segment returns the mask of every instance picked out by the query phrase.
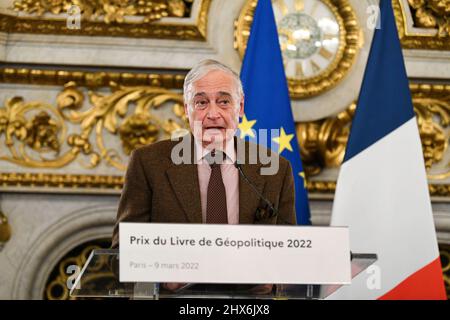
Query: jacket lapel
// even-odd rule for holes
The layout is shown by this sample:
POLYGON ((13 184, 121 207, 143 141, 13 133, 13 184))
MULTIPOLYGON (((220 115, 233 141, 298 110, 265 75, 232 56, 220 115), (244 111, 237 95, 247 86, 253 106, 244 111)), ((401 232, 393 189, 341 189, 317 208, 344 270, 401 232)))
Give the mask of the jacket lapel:
POLYGON ((174 165, 167 169, 166 173, 167 173, 170 183, 178 200, 186 213, 189 222, 194 223, 202 223, 201 199, 198 178, 197 166, 194 164, 181 164, 179 165, 174 165))
POLYGON ((188 156, 190 159, 190 163, 174 164, 167 169, 166 173, 176 196, 185 212, 189 222, 192 223, 202 223, 202 215, 200 189, 198 179, 198 175, 197 166, 194 160, 196 156, 196 153, 194 145, 194 139, 191 133, 183 138, 188 139, 183 142, 185 147, 190 148, 190 150, 183 149, 182 152, 188 152, 187 158, 188 156))

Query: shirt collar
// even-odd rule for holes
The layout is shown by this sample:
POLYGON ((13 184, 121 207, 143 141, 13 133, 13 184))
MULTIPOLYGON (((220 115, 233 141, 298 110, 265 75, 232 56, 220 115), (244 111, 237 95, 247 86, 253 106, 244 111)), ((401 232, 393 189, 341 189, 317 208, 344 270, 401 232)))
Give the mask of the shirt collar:
MULTIPOLYGON (((224 162, 226 164, 233 164, 236 160, 236 151, 234 145, 234 136, 233 138, 228 140, 225 144, 225 149, 219 149, 224 152, 226 156, 226 158, 224 162)), ((205 162, 206 163, 207 162, 203 160, 205 156, 209 154, 212 150, 203 147, 201 141, 199 141, 195 138, 194 137, 196 153, 196 157, 197 163, 201 163, 205 162)))

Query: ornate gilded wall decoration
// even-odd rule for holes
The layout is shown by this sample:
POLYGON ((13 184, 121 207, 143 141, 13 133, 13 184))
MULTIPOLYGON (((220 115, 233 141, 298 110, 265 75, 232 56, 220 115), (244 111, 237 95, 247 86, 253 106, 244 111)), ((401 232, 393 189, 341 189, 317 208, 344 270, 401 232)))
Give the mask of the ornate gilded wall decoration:
MULTIPOLYGON (((444 86, 434 85, 435 86, 411 84, 411 90, 413 97, 413 101, 418 123, 422 144, 426 168, 431 169, 434 164, 440 162, 443 158, 445 152, 448 148, 448 144, 449 136, 448 127, 450 123, 450 88, 444 86)), ((435 178, 435 175, 429 174, 429 178, 435 178)))
POLYGON ((345 150, 350 130, 351 123, 356 107, 356 103, 354 103, 346 110, 340 113, 335 117, 317 121, 305 123, 297 123, 296 128, 297 135, 301 151, 302 160, 305 166, 306 173, 310 176, 319 174, 323 168, 330 167, 339 167, 345 155, 345 150))
POLYGON ((36 168, 61 168, 78 159, 80 155, 88 156, 88 161, 81 164, 87 168, 94 168, 102 161, 120 170, 125 170, 127 162, 123 154, 127 155, 135 148, 162 139, 169 138, 173 131, 189 127, 183 109, 183 99, 181 95, 165 89, 147 86, 137 87, 127 87, 111 84, 111 94, 105 95, 92 91, 88 92, 90 107, 84 108, 85 93, 73 82, 69 82, 64 86, 64 90, 57 96, 57 107, 39 102, 24 102, 22 98, 16 97, 7 101, 5 107, 0 108, 0 137, 4 134, 7 151, 0 153, 0 161, 7 161, 23 167, 36 168), (161 108, 170 108, 172 116, 164 118, 154 113, 161 108), (120 139, 123 152, 112 146, 108 146, 108 142, 120 139), (78 129, 68 132, 69 125, 78 129), (111 138, 105 139, 108 134, 111 138), (119 135, 119 139, 113 137, 119 135))
POLYGON ((449 37, 450 33, 450 2, 447 0, 408 0, 409 5, 413 9, 415 26, 423 28, 430 28, 438 30, 437 36, 442 38, 443 37, 449 37))
MULTIPOLYGON (((348 0, 278 0, 273 2, 274 13, 276 19, 285 70, 288 80, 289 91, 292 98, 305 98, 318 95, 336 86, 346 75, 352 67, 363 41, 363 36, 358 24, 356 15, 348 0)), ((238 19, 235 23, 235 47, 242 58, 246 48, 257 0, 248 0, 244 6, 238 19)))
POLYGON ((393 0, 393 6, 399 34, 403 47, 407 49, 423 49, 446 50, 450 50, 450 2, 447 0, 393 0))
POLYGON ((7 100, 5 106, 0 109, 0 136, 5 135, 5 141, 6 149, 0 153, 0 161, 9 161, 22 166, 39 168, 57 166, 59 162, 61 166, 68 162, 69 156, 63 156, 61 160, 56 162, 49 159, 54 155, 58 155, 60 150, 60 145, 65 137, 67 129, 62 116, 51 106, 47 104, 39 102, 33 102, 25 103, 21 97, 16 97, 7 100))
POLYGON ((130 155, 132 150, 138 147, 150 144, 156 141, 159 133, 159 125, 158 120, 147 114, 134 114, 126 119, 119 128, 119 132, 121 141, 122 141, 124 150, 127 155, 130 155))
POLYGON ((193 0, 154 0, 150 1, 134 0, 58 0, 51 1, 41 0, 16 0, 14 3, 14 10, 20 12, 41 16, 46 13, 50 13, 57 15, 68 12, 69 8, 75 5, 79 7, 82 14, 82 18, 88 20, 97 19, 101 19, 106 23, 116 22, 123 23, 127 16, 137 16, 142 18, 145 23, 151 22, 168 16, 175 17, 189 17, 193 0))
POLYGON ((7 83, 15 83, 41 85, 64 85, 70 81, 75 81, 77 85, 90 88, 94 88, 108 86, 111 82, 125 86, 148 86, 159 87, 167 89, 182 89, 184 80, 185 74, 166 74, 144 73, 116 72, 104 72, 74 71, 62 69, 58 70, 38 69, 6 67, 0 69, 0 82, 7 83))
MULTIPOLYGON (((27 101, 19 97, 8 99, 0 109, 0 147, 0 162, 13 164, 17 169, 1 170, 0 175, 0 185, 11 190, 32 187, 50 188, 64 192, 87 190, 116 193, 121 189, 128 156, 132 149, 168 137, 173 131, 189 127, 184 111, 181 92, 184 74, 157 74, 28 69, 27 68, 0 68, 0 82, 11 83, 49 85, 65 85, 53 105, 43 102, 27 101), (83 165, 84 171, 72 170, 77 163, 83 165), (27 172, 26 168, 42 169, 27 172), (64 168, 65 172, 61 172, 57 168, 64 168)), ((418 121, 429 179, 434 183, 429 184, 431 195, 450 196, 450 155, 448 151, 449 125, 450 86, 442 84, 413 84, 410 87, 418 121)), ((320 181, 320 174, 327 168, 338 168, 343 159, 354 110, 356 105, 352 104, 344 111, 333 117, 311 122, 296 124, 305 170, 308 176, 308 189, 312 192, 334 192, 335 181, 320 181)))
MULTIPOLYGON (((450 85, 411 84, 410 86, 422 144, 425 163, 428 173, 428 179, 443 180, 450 177, 450 163, 444 164, 442 169, 434 169, 434 165, 441 164, 448 149, 448 143, 450 136, 450 85), (436 170, 442 171, 436 174, 436 170)), ((308 123, 297 123, 296 128, 306 172, 310 175, 317 175, 325 168, 336 168, 340 166, 345 154, 345 150, 356 105, 354 102, 348 109, 334 117, 308 123)))
POLYGON ((26 135, 27 137, 25 141, 28 146, 35 150, 39 151, 48 149, 57 152, 60 150, 60 145, 57 137, 60 130, 58 125, 51 117, 47 112, 43 111, 34 116, 29 123, 27 123, 26 129, 27 133, 26 135))
POLYGON ((211 0, 153 0, 149 1, 135 0, 55 0, 51 1, 43 0, 16 0, 12 9, 22 14, 18 16, 0 14, 0 31, 16 33, 60 34, 69 35, 135 37, 158 38, 194 40, 206 41, 207 16, 211 0), (81 10, 81 28, 67 28, 68 11, 74 5, 81 10), (170 17, 180 19, 177 23, 168 23, 161 20, 166 17, 170 17), (198 1, 198 5, 193 4, 198 1))
POLYGON ((8 220, 6 216, 3 212, 0 211, 0 250, 1 252, 3 248, 6 243, 10 240, 11 236, 11 228, 9 224, 8 220))

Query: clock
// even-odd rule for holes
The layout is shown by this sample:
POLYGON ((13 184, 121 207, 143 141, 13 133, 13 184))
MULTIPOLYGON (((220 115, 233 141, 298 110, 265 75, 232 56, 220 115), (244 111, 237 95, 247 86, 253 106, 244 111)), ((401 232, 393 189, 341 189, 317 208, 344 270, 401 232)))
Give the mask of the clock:
POLYGON ((345 40, 340 37, 345 34, 343 19, 336 12, 336 8, 332 7, 327 1, 309 0, 296 1, 292 0, 281 0, 274 2, 274 12, 277 23, 280 45, 282 51, 286 74, 290 78, 302 80, 309 79, 319 76, 327 71, 342 55, 345 45, 345 40))
MULTIPOLYGON (((280 46, 282 52, 284 65, 291 97, 299 99, 318 95, 336 86, 345 76, 349 71, 354 62, 361 44, 361 32, 358 26, 356 15, 347 0, 273 0, 272 4, 278 31, 280 46)), ((235 24, 235 47, 243 58, 249 35, 257 0, 248 0, 235 24)))

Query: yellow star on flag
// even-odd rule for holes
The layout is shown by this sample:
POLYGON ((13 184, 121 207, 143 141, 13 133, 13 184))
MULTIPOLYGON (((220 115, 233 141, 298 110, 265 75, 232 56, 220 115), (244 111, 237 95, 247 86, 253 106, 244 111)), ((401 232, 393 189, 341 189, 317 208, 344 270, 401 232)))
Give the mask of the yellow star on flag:
POLYGON ((240 130, 240 138, 242 139, 247 135, 253 138, 256 136, 252 130, 252 127, 255 125, 256 121, 257 120, 254 120, 248 121, 245 115, 244 115, 242 120, 238 127, 240 130))
POLYGON ((304 186, 306 189, 307 185, 305 173, 304 171, 300 172, 299 171, 299 176, 302 177, 302 178, 304 182, 304 186))
POLYGON ((281 154, 285 148, 292 152, 293 150, 290 141, 293 139, 294 135, 295 134, 291 134, 287 135, 283 127, 281 127, 281 132, 279 137, 271 139, 278 144, 279 144, 279 149, 278 153, 281 154))

